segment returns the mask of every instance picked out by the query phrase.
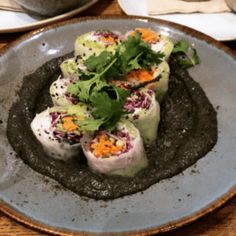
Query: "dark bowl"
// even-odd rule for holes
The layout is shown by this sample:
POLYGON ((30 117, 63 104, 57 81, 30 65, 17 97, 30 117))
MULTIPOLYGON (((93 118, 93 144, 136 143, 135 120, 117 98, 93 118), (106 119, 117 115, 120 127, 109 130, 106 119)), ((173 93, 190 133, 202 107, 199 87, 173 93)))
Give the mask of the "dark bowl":
POLYGON ((30 13, 45 16, 54 16, 73 9, 74 8, 78 7, 82 1, 83 0, 15 0, 17 3, 30 13))

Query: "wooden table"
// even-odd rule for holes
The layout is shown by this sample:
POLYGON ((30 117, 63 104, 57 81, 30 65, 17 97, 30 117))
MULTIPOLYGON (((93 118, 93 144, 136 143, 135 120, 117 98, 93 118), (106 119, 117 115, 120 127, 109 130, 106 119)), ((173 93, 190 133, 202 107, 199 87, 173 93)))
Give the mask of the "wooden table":
MULTIPOLYGON (((179 229, 162 235, 175 236, 212 236, 210 235, 219 236, 236 236, 236 197, 235 197, 219 209, 187 226, 183 227, 179 229)), ((42 236, 47 235, 43 233, 38 232, 20 224, 9 218, 0 212, 0 236, 38 236, 42 236)), ((95 6, 81 14, 82 16, 95 15, 125 15, 120 8, 116 0, 106 1, 108 0, 100 0, 95 6)), ((16 33, 12 34, 0 34, 0 48, 3 47, 21 35, 23 33, 16 33)), ((231 42, 224 43, 231 48, 236 51, 236 41, 231 41, 231 42)))

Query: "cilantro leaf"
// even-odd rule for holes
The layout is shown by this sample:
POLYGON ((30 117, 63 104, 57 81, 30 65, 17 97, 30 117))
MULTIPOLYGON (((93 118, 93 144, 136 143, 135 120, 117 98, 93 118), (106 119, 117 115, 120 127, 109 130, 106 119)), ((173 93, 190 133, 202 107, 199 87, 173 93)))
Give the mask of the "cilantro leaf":
POLYGON ((183 40, 176 43, 172 52, 172 55, 175 57, 176 61, 181 68, 186 69, 187 69, 196 65, 200 63, 200 59, 199 58, 196 49, 191 46, 188 42, 183 40))
POLYGON ((112 89, 114 93, 115 92, 116 96, 117 97, 113 98, 108 94, 108 90, 106 91, 94 92, 91 96, 90 101, 93 108, 92 115, 97 119, 102 119, 102 117, 104 122, 102 125, 103 128, 107 130, 108 129, 113 129, 116 124, 124 113, 123 109, 124 103, 129 93, 128 91, 122 89, 115 86, 113 86, 109 89, 112 89))
POLYGON ((189 47, 190 46, 188 42, 184 40, 180 41, 179 41, 174 45, 174 49, 173 47, 172 53, 180 53, 178 52, 186 53, 188 51, 189 47))
POLYGON ((96 118, 104 117, 108 117, 110 116, 110 112, 112 108, 112 101, 109 96, 106 92, 95 92, 91 95, 90 100, 90 101, 93 107, 94 107, 94 112, 93 110, 92 115, 96 118))
POLYGON ((99 130, 100 126, 104 123, 104 119, 85 119, 87 120, 79 121, 75 121, 75 123, 79 126, 81 130, 86 131, 95 131, 99 130))
POLYGON ((112 85, 113 88, 116 94, 118 100, 121 100, 122 102, 126 100, 126 98, 130 95, 130 91, 123 89, 115 85, 112 85))
POLYGON ((109 64, 110 64, 113 59, 114 61, 114 55, 110 52, 106 51, 102 51, 98 56, 91 56, 85 61, 85 65, 89 71, 92 71, 96 73, 100 73, 103 72, 104 68, 109 64))
POLYGON ((74 84, 70 84, 68 87, 67 92, 77 97, 82 102, 87 102, 89 99, 91 89, 93 85, 97 82, 98 76, 94 76, 92 79, 88 80, 80 80, 78 81, 74 84))
POLYGON ((82 102, 88 102, 90 97, 91 92, 92 94, 92 89, 99 90, 108 85, 106 81, 103 78, 104 75, 109 69, 116 61, 116 59, 113 59, 106 67, 101 73, 97 73, 91 72, 89 74, 92 78, 88 80, 80 80, 78 81, 74 84, 70 84, 68 87, 67 92, 77 97, 82 102))
POLYGON ((141 39, 140 33, 137 32, 134 36, 129 36, 127 40, 121 43, 118 47, 116 53, 118 60, 117 65, 121 74, 123 75, 126 74, 132 70, 137 69, 144 68, 150 70, 152 65, 157 64, 159 64, 162 60, 164 56, 164 54, 160 52, 156 52, 151 49, 150 46, 141 39))

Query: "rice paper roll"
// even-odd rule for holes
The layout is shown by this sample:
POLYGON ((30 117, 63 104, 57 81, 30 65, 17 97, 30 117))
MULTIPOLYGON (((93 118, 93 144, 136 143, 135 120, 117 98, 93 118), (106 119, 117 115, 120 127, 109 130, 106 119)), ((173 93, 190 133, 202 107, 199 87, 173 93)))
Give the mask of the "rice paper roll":
POLYGON ((153 51, 158 52, 162 52, 164 55, 164 60, 168 60, 171 53, 174 47, 174 44, 169 37, 158 33, 159 32, 154 31, 149 28, 137 28, 132 31, 127 32, 126 35, 126 39, 129 35, 133 35, 137 32, 139 32, 141 35, 142 40, 146 42, 150 46, 153 51))
POLYGON ((118 123, 116 128, 112 131, 100 131, 90 138, 86 137, 82 139, 82 146, 83 150, 88 162, 89 167, 94 171, 104 174, 110 175, 133 176, 137 173, 142 169, 146 167, 148 162, 146 156, 144 148, 142 139, 139 131, 129 120, 123 120, 118 123))
POLYGON ((81 61, 81 57, 77 56, 79 57, 70 58, 65 60, 60 64, 60 68, 63 76, 65 78, 70 77, 68 78, 73 77, 79 79, 79 75, 80 75, 79 71, 86 71, 87 68, 83 64, 81 61))
POLYGON ((121 37, 119 32, 114 32, 106 30, 102 31, 92 31, 82 35, 78 36, 75 42, 75 56, 79 56, 84 60, 85 60, 91 56, 98 56, 101 52, 105 50, 114 53, 116 48, 120 41, 120 37, 121 37))
POLYGON ((42 145, 46 153, 53 158, 65 161, 78 154, 79 154, 81 147, 80 141, 83 136, 87 134, 80 130, 78 126, 75 122, 78 120, 83 120, 90 116, 87 106, 83 105, 75 105, 77 106, 63 107, 55 107, 49 108, 40 113, 36 115, 31 124, 31 128, 34 134, 38 140, 42 145))
POLYGON ((60 75, 57 80, 52 83, 49 90, 50 90, 50 94, 54 105, 57 106, 61 106, 74 105, 78 103, 78 99, 67 91, 69 85, 74 83, 79 80, 80 73, 82 72, 86 72, 87 68, 80 62, 78 62, 77 58, 69 58, 61 63, 60 67, 62 72, 62 76, 60 75))
POLYGON ((160 77, 158 81, 159 82, 155 82, 148 85, 147 87, 154 90, 156 94, 156 99, 161 103, 164 97, 168 90, 169 80, 170 69, 168 63, 165 61, 163 61, 153 69, 153 78, 157 78, 160 77))
POLYGON ((170 71, 168 63, 166 61, 162 61, 160 64, 156 65, 153 66, 151 71, 149 71, 145 69, 134 70, 127 74, 127 81, 134 85, 139 85, 137 84, 148 82, 155 79, 158 79, 158 81, 150 83, 147 84, 146 87, 153 90, 156 94, 156 98, 160 104, 163 99, 165 95, 168 90, 169 78, 170 71))
POLYGON ((75 77, 67 77, 65 78, 61 76, 59 76, 57 80, 54 81, 51 85, 49 90, 52 101, 55 106, 62 106, 75 105, 80 102, 79 101, 78 98, 74 96, 67 91, 69 85, 75 83, 78 79, 75 77))
POLYGON ((143 139, 144 143, 149 144, 153 143, 156 140, 157 136, 158 128, 160 120, 160 107, 155 97, 155 93, 151 90, 146 88, 142 88, 142 89, 134 91, 131 94, 126 100, 124 107, 125 111, 129 112, 129 114, 125 117, 128 119, 138 128, 140 132, 143 139))
POLYGON ((150 44, 152 50, 158 52, 162 52, 164 55, 164 59, 168 61, 169 58, 171 53, 172 53, 173 47, 174 49, 174 44, 168 36, 163 35, 159 35, 159 40, 155 43, 150 44))

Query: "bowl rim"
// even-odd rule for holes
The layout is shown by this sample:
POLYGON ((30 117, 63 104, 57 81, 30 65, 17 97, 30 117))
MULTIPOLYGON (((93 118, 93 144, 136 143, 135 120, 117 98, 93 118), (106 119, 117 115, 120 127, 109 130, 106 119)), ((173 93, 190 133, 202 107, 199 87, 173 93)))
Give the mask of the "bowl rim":
POLYGON ((69 11, 67 11, 58 15, 50 17, 43 17, 43 19, 31 23, 27 23, 14 27, 14 26, 7 28, 0 28, 0 34, 3 33, 8 33, 21 32, 29 30, 33 30, 40 27, 44 27, 50 23, 55 24, 55 23, 69 18, 70 17, 72 17, 86 10, 98 2, 100 0, 86 0, 84 4, 77 8, 73 10, 69 11))

